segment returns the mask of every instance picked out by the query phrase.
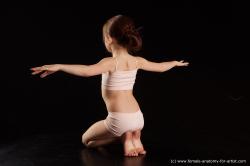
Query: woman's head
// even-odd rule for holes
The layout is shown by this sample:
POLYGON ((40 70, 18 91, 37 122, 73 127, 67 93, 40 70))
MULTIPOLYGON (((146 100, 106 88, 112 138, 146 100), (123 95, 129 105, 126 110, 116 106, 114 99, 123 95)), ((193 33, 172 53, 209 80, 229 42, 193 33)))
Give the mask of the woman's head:
POLYGON ((139 33, 136 28, 132 19, 126 16, 121 15, 117 15, 107 20, 103 27, 103 39, 106 47, 108 51, 112 52, 112 47, 114 48, 118 46, 121 47, 125 48, 129 52, 139 51, 140 50, 142 45, 142 41, 139 33))

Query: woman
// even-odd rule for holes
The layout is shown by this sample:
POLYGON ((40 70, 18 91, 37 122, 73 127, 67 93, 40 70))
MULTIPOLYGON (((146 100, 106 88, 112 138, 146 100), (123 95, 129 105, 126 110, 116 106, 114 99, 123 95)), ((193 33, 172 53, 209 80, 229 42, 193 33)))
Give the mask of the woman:
POLYGON ((135 52, 141 49, 142 41, 140 36, 131 18, 122 15, 118 15, 109 19, 103 26, 103 38, 106 49, 110 52, 112 56, 104 58, 97 63, 92 65, 71 65, 61 64, 45 65, 38 67, 30 68, 34 72, 31 74, 37 74, 42 73, 41 76, 43 78, 50 74, 61 71, 78 76, 87 77, 98 75, 102 75, 102 96, 107 107, 108 115, 106 119, 98 121, 89 128, 82 136, 82 143, 88 147, 95 147, 111 143, 117 140, 122 141, 124 149, 124 156, 138 156, 138 154, 145 154, 146 152, 141 141, 141 131, 144 125, 144 119, 140 108, 133 94, 133 87, 135 82, 137 71, 140 69, 147 71, 158 72, 164 72, 176 66, 187 66, 189 62, 178 61, 160 62, 162 63, 151 62, 142 57, 132 55, 131 52, 135 52))

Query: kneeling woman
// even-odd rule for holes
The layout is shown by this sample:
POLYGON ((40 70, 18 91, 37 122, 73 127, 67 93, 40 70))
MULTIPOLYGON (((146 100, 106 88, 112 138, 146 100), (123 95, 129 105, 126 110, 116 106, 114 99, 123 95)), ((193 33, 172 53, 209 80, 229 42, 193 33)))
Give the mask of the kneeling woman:
POLYGON ((42 78, 57 71, 63 71, 78 76, 87 77, 97 75, 102 75, 102 84, 101 88, 102 92, 102 96, 106 105, 108 113, 106 119, 94 123, 82 136, 82 142, 88 147, 95 147, 111 143, 114 141, 119 140, 124 144, 124 156, 137 156, 140 154, 145 154, 146 152, 141 141, 141 131, 144 125, 144 121, 143 114, 133 94, 133 88, 136 78, 137 71, 140 69, 148 71, 159 72, 164 72, 176 66, 187 66, 188 62, 178 61, 160 62, 162 63, 151 62, 140 56, 135 56, 129 53, 140 50, 142 43, 141 38, 132 20, 128 17, 122 15, 118 15, 109 19, 103 26, 103 38, 105 46, 112 56, 104 58, 97 63, 92 65, 73 65, 59 64, 47 65, 32 68, 33 72, 32 74, 38 74, 42 72, 41 76, 42 78))

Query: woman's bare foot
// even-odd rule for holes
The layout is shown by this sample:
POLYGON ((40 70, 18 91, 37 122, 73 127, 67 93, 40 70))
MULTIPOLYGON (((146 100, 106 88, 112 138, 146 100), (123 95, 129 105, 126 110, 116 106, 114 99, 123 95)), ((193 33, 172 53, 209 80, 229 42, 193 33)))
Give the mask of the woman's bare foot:
POLYGON ((138 154, 146 154, 146 151, 145 151, 142 143, 140 138, 141 134, 141 131, 139 130, 135 131, 132 133, 133 138, 132 136, 132 141, 138 154))
POLYGON ((126 132, 123 136, 122 140, 123 140, 124 151, 124 155, 127 156, 138 156, 137 150, 136 149, 132 141, 132 133, 130 132, 126 132))
POLYGON ((138 156, 137 150, 136 149, 133 144, 132 140, 128 141, 125 141, 123 145, 124 145, 124 155, 127 156, 138 156))
POLYGON ((138 154, 146 154, 146 151, 145 151, 140 139, 134 139, 133 137, 133 143, 138 154))

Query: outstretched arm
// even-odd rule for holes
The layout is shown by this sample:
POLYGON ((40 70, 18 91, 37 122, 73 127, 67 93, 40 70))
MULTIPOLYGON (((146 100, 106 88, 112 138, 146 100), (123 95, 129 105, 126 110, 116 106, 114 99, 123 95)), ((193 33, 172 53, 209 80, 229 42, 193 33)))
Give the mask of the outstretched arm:
POLYGON ((136 57, 138 58, 139 66, 139 68, 143 70, 155 72, 164 72, 173 68, 173 67, 180 66, 188 66, 189 63, 187 62, 182 61, 184 60, 179 61, 175 61, 159 62, 153 62, 149 61, 144 58, 140 57, 136 57))
POLYGON ((60 64, 44 65, 40 67, 35 67, 30 69, 33 71, 33 75, 41 73, 43 73, 39 76, 42 78, 46 77, 46 76, 56 72, 58 71, 62 71, 73 75, 84 77, 88 77, 101 74, 101 73, 106 72, 112 70, 112 68, 114 65, 114 60, 110 57, 106 57, 108 58, 104 58, 97 63, 92 65, 78 65, 64 64, 60 64))

